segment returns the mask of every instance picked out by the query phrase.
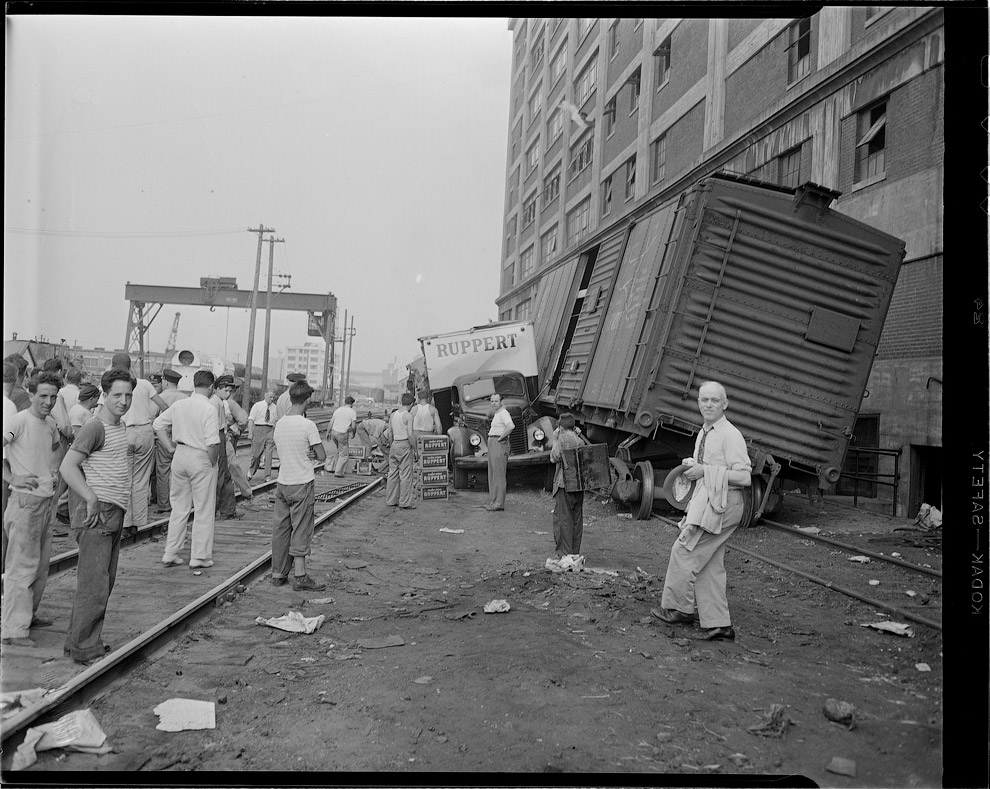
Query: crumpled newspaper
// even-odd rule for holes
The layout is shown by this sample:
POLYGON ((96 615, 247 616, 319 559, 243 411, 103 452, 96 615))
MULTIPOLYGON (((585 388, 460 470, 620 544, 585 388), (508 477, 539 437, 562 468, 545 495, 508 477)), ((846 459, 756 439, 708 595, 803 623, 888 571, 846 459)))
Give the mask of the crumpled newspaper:
POLYGON ((583 555, 569 554, 557 559, 552 557, 547 559, 544 567, 554 573, 560 573, 570 571, 579 572, 584 568, 585 558, 583 555))
POLYGON ((325 620, 325 615, 321 614, 315 617, 304 617, 300 612, 290 610, 287 615, 266 619, 260 616, 255 619, 257 624, 269 626, 286 631, 310 634, 319 628, 325 620))
POLYGON ((484 610, 485 613, 499 613, 508 612, 510 609, 509 603, 503 599, 496 599, 485 605, 484 610))
POLYGON ((90 709, 72 711, 54 722, 27 729, 24 740, 15 752, 12 765, 13 770, 27 769, 37 761, 36 752, 58 748, 96 754, 106 754, 113 750, 107 740, 107 736, 90 709))
POLYGON ((914 633, 909 624, 897 623, 886 621, 872 623, 864 623, 860 626, 867 627, 883 631, 892 633, 899 636, 914 637, 914 633))

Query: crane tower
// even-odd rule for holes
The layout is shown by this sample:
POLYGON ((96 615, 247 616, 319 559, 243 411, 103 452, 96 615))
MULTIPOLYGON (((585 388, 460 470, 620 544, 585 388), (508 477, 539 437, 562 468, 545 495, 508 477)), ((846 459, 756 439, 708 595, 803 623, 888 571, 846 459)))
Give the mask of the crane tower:
POLYGON ((171 357, 175 353, 177 345, 177 334, 181 312, 176 312, 170 333, 166 345, 162 366, 162 370, 171 363, 171 357))

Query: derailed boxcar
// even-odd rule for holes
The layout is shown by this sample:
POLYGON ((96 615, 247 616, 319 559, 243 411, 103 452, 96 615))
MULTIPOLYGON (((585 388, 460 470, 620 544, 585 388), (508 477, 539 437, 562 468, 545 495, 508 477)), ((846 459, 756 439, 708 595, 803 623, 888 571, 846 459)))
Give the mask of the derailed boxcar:
POLYGON ((640 502, 638 517, 648 517, 667 472, 693 452, 693 438, 701 424, 696 398, 700 383, 716 379, 728 388, 729 417, 747 439, 754 464, 750 519, 773 509, 781 482, 824 488, 837 481, 905 250, 904 242, 829 208, 838 193, 811 184, 789 189, 719 174, 703 179, 675 199, 604 234, 579 254, 542 274, 533 317, 542 387, 536 407, 547 413, 574 412, 590 440, 608 444, 619 482, 614 489, 624 499, 640 502))

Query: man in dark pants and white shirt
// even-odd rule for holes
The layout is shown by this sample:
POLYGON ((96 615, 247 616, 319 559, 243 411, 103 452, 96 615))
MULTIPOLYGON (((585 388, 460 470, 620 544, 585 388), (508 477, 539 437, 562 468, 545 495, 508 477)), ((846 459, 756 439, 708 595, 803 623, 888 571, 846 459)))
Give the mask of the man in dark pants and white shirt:
POLYGON ((489 511, 504 511, 506 488, 507 460, 509 452, 509 436, 515 426, 507 410, 502 404, 501 396, 496 393, 491 395, 491 403, 494 410, 488 435, 488 479, 491 501, 484 508, 489 511))
POLYGON ((253 477, 261 467, 262 458, 264 457, 266 473, 265 482, 273 476, 272 462, 274 447, 273 434, 277 419, 273 390, 267 390, 263 400, 253 405, 249 413, 248 422, 248 436, 252 443, 252 457, 249 468, 248 477, 253 477))

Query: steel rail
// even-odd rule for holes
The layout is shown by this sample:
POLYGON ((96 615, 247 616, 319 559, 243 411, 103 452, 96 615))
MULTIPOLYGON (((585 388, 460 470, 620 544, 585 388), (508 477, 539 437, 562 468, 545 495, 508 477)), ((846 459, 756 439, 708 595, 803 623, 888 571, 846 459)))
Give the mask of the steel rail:
MULTIPOLYGON (((272 554, 269 550, 196 599, 143 633, 104 657, 60 687, 43 697, 42 703, 27 709, 3 722, 2 727, 3 742, 25 728, 27 724, 55 708, 93 683, 111 669, 124 663, 141 651, 167 636, 170 631, 225 595, 244 580, 249 578, 270 563, 272 554)), ((319 527, 327 520, 379 486, 383 482, 380 477, 371 481, 367 486, 336 505, 316 519, 315 526, 319 527)))
MULTIPOLYGON (((822 578, 795 568, 729 542, 728 548, 792 573, 832 590, 836 591, 893 614, 932 628, 941 632, 943 625, 933 620, 919 616, 903 609, 889 605, 881 601, 871 598, 822 578)), ((677 522, 664 517, 658 519, 676 527, 677 522)))
POLYGON ((760 522, 777 529, 798 536, 833 545, 859 554, 868 556, 900 566, 910 570, 934 576, 939 578, 943 577, 941 571, 926 567, 868 550, 821 535, 807 533, 787 525, 768 520, 764 518, 760 522))

